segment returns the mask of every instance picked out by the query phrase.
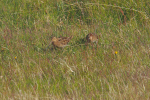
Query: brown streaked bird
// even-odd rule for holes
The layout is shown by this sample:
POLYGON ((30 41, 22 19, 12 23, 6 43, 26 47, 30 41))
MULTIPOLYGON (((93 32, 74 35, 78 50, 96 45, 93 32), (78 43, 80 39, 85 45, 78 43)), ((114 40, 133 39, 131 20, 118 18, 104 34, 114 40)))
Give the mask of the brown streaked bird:
POLYGON ((93 43, 94 42, 98 43, 98 38, 97 34, 93 33, 89 33, 86 37, 87 43, 93 43))
POLYGON ((52 38, 51 43, 52 43, 54 47, 58 47, 62 48, 68 46, 69 46, 68 43, 72 38, 72 36, 70 37, 62 37, 58 38, 54 37, 52 38))

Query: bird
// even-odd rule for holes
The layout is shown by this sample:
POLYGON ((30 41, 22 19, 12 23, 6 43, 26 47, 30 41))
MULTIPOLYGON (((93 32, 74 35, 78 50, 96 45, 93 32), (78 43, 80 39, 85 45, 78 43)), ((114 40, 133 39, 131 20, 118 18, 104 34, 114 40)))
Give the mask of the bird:
POLYGON ((54 37, 52 38, 51 42, 54 47, 63 48, 70 45, 68 45, 69 41, 72 39, 72 35, 71 37, 62 37, 58 38, 54 37))
POLYGON ((100 38, 96 35, 98 34, 93 33, 89 33, 86 37, 87 43, 94 43, 94 42, 98 43, 98 38, 100 38))

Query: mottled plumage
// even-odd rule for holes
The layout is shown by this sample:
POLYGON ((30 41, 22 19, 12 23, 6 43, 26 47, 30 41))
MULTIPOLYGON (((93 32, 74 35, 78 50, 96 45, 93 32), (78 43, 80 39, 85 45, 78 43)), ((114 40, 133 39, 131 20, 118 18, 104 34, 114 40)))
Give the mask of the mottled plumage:
POLYGON ((58 47, 62 48, 66 46, 70 46, 66 44, 68 44, 68 42, 72 39, 72 35, 71 37, 61 37, 59 38, 53 37, 51 43, 52 41, 52 43, 54 47, 58 47))
POLYGON ((89 33, 86 37, 87 42, 90 43, 96 42, 97 44, 98 40, 98 36, 94 33, 89 33))

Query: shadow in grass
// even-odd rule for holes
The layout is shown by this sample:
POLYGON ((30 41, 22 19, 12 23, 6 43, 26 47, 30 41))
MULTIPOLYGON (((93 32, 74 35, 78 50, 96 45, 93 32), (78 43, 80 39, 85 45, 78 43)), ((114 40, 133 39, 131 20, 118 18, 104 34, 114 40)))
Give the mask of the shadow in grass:
POLYGON ((75 42, 78 46, 78 43, 80 45, 81 44, 85 44, 86 43, 86 39, 84 38, 82 38, 78 40, 75 42))

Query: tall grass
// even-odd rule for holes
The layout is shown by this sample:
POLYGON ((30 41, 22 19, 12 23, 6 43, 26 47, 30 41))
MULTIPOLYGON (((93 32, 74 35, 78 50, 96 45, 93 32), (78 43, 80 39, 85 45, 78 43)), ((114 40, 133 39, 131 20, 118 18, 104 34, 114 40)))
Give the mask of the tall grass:
POLYGON ((2 100, 9 99, 28 99, 26 100, 35 99, 95 99, 99 100, 112 99, 123 99, 148 100, 150 96, 150 45, 150 20, 149 22, 150 9, 148 0, 138 1, 123 0, 114 1, 104 0, 106 1, 92 0, 68 0, 70 1, 61 0, 53 1, 45 0, 41 1, 37 0, 1 0, 0 3, 0 67, 0 97, 2 100), (61 49, 53 49, 52 45, 47 48, 51 40, 51 36, 73 36, 73 38, 69 44, 71 46, 61 49), (100 36, 98 47, 94 43, 94 47, 84 45, 85 41, 82 41, 89 32, 94 32, 100 36))

